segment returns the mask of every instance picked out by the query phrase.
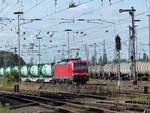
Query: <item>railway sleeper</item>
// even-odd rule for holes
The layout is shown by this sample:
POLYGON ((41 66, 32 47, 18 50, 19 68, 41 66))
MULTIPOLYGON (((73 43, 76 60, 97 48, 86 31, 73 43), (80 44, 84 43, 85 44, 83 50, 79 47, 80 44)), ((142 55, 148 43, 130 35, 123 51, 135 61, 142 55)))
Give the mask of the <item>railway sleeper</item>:
POLYGON ((38 105, 37 103, 26 103, 28 104, 24 104, 13 106, 9 107, 9 109, 15 109, 25 107, 31 106, 38 105))
POLYGON ((76 111, 73 111, 73 110, 60 107, 53 106, 41 103, 39 103, 40 106, 50 109, 63 113, 76 113, 76 111))
POLYGON ((138 104, 146 105, 150 105, 150 102, 140 101, 135 101, 129 100, 131 101, 125 101, 125 103, 129 103, 138 104))

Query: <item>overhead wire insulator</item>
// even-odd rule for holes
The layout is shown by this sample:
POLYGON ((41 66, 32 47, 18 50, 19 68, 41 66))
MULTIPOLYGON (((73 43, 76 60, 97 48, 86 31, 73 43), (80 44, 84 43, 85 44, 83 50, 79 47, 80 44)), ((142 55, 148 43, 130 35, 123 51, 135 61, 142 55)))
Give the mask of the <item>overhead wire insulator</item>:
POLYGON ((57 0, 55 0, 55 8, 57 5, 57 0))
POLYGON ((55 14, 56 12, 57 4, 57 0, 55 0, 55 14))
POLYGON ((75 4, 73 0, 71 2, 70 0, 69 7, 70 8, 74 8, 78 6, 78 5, 75 4))
POLYGON ((101 4, 103 7, 103 0, 101 0, 101 4))
POLYGON ((112 5, 111 0, 109 0, 110 5, 112 5))
POLYGON ((2 0, 3 5, 5 2, 5 0, 2 0))
POLYGON ((53 37, 54 33, 53 31, 52 34, 51 33, 50 37, 53 37))

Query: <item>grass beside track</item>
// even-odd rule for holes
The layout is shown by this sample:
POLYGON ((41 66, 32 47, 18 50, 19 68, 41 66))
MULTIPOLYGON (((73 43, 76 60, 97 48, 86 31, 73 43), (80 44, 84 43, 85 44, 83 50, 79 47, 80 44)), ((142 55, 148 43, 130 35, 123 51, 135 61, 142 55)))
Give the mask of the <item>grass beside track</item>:
POLYGON ((150 102, 150 97, 146 96, 137 96, 133 98, 130 100, 141 102, 150 102))
POLYGON ((4 107, 0 106, 0 113, 18 113, 12 110, 10 110, 6 107, 4 107))
POLYGON ((15 83, 16 82, 8 82, 1 79, 0 80, 0 88, 8 89, 9 88, 13 88, 13 87, 15 83))

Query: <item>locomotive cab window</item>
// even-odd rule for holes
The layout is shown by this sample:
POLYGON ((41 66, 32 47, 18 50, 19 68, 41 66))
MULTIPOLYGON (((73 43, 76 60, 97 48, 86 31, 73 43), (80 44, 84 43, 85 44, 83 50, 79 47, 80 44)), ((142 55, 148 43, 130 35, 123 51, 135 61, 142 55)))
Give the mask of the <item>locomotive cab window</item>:
POLYGON ((83 69, 87 68, 87 64, 85 63, 77 63, 79 64, 74 64, 74 68, 77 69, 83 69))

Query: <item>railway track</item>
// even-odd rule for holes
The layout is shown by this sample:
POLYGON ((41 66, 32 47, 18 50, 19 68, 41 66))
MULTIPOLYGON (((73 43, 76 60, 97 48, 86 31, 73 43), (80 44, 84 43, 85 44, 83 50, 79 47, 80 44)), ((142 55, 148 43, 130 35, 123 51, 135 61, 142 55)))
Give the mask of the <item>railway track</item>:
MULTIPOLYGON (((103 94, 102 95, 98 94, 94 93, 96 94, 89 93, 89 94, 82 92, 63 92, 59 91, 55 92, 45 91, 41 90, 43 91, 39 90, 40 91, 34 90, 26 90, 20 89, 19 91, 23 93, 27 93, 33 95, 39 96, 52 97, 58 97, 62 98, 67 97, 67 98, 72 97, 77 97, 75 98, 79 97, 82 98, 83 96, 83 98, 87 97, 88 98, 92 98, 106 100, 108 97, 113 96, 124 96, 128 97, 143 96, 149 96, 150 98, 150 94, 139 93, 127 92, 119 92, 114 94, 112 93, 105 93, 105 96, 102 96, 103 94)), ((8 91, 12 92, 15 90, 11 89, 0 89, 0 91, 8 91)))
POLYGON ((84 110, 85 112, 86 113, 114 113, 118 113, 115 111, 109 110, 102 108, 94 106, 91 106, 86 104, 73 102, 61 99, 57 99, 47 98, 39 96, 29 94, 17 93, 1 91, 0 94, 0 95, 4 97, 13 99, 25 102, 29 102, 28 103, 20 105, 15 106, 11 106, 10 109, 15 109, 21 107, 33 105, 37 105, 56 111, 62 113, 78 113, 84 110))
POLYGON ((82 110, 86 111, 85 112, 85 113, 89 112, 89 113, 93 112, 100 113, 118 113, 118 112, 122 113, 122 112, 127 110, 136 111, 140 112, 145 110, 146 109, 150 109, 150 105, 141 104, 135 103, 130 103, 108 100, 108 97, 100 96, 96 96, 96 98, 93 96, 95 95, 91 95, 85 94, 87 95, 82 94, 78 94, 60 93, 62 92, 54 93, 30 93, 20 92, 4 91, 0 91, 0 95, 3 96, 11 98, 22 101, 28 101, 28 103, 22 104, 18 106, 12 106, 9 108, 14 109, 20 107, 28 106, 33 105, 38 105, 49 109, 54 110, 61 113, 61 112, 68 113, 77 113, 82 110), (82 98, 88 98, 86 99, 93 98, 98 99, 96 102, 88 102, 82 101, 82 98))
MULTIPOLYGON (((83 95, 92 94, 90 95, 94 94, 95 95, 92 97, 96 97, 96 95, 95 94, 100 95, 109 95, 107 96, 122 94, 139 95, 150 95, 150 90, 146 93, 144 94, 144 87, 139 87, 141 86, 137 87, 131 86, 128 87, 127 85, 125 86, 121 86, 119 91, 119 89, 118 86, 114 85, 102 84, 90 84, 82 85, 70 84, 72 85, 64 84, 56 84, 40 83, 20 83, 19 86, 21 91, 25 91, 26 93, 27 89, 29 92, 38 92, 36 93, 41 92, 63 92, 71 94, 72 93, 85 94, 83 95)), ((9 88, 13 90, 13 87, 9 88)), ((150 87, 147 88, 150 89, 150 87)))

